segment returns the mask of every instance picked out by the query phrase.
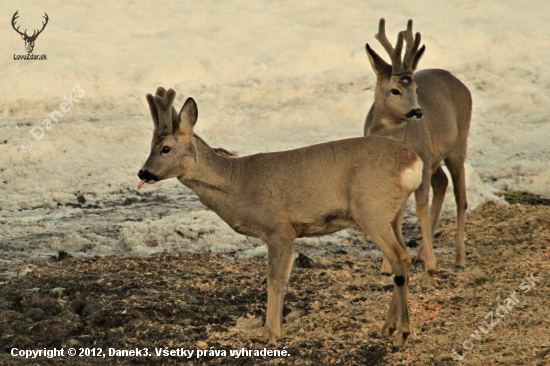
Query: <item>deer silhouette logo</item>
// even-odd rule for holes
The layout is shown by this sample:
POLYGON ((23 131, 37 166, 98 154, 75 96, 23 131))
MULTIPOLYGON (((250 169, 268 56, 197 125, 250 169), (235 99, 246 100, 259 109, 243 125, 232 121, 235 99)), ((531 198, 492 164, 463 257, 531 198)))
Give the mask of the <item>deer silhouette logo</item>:
POLYGON ((19 25, 16 29, 16 20, 19 16, 17 10, 12 18, 12 26, 15 31, 20 34, 25 43, 26 50, 29 54, 33 52, 34 47, 36 39, 41 32, 42 32, 47 25, 49 18, 46 12, 45 15, 45 22, 43 22, 42 30, 34 30, 32 36, 27 35, 27 28, 24 33, 19 31, 19 25))

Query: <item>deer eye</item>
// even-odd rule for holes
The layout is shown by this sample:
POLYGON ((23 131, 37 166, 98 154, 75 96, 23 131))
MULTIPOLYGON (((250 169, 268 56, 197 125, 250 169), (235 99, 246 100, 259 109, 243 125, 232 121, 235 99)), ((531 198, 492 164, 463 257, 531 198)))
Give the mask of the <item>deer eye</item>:
POLYGON ((161 151, 161 153, 164 153, 165 154, 170 152, 171 150, 172 149, 168 146, 164 146, 161 151))
POLYGON ((401 94, 399 90, 397 89, 391 89, 391 93, 394 95, 399 95, 401 94))

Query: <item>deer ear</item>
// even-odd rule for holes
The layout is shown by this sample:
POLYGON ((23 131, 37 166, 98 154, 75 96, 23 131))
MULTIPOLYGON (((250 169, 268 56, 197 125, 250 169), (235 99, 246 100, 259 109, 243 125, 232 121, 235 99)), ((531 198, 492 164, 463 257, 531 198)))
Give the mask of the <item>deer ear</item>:
POLYGON ((24 41, 26 37, 25 34, 21 34, 21 37, 24 41))
POLYGON ((417 67, 417 65, 425 50, 426 48, 424 44, 416 53, 413 60, 412 65, 412 71, 414 71, 417 67))
POLYGON ((368 43, 366 45, 366 51, 370 62, 373 69, 378 77, 389 78, 391 77, 392 70, 392 66, 386 62, 370 47, 368 43))
POLYGON ((179 128, 178 130, 180 134, 190 135, 189 136, 193 135, 193 129, 198 117, 198 111, 197 106, 193 98, 188 98, 184 104, 178 116, 179 128))

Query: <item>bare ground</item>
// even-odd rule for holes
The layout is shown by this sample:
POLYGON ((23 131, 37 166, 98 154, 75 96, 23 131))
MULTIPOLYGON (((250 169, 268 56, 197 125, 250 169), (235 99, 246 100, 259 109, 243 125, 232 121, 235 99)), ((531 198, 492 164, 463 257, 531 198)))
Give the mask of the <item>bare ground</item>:
POLYGON ((425 274, 421 265, 414 266, 409 285, 412 333, 405 348, 394 349, 390 339, 379 336, 391 294, 393 279, 379 275, 380 257, 375 253, 358 253, 351 245, 329 257, 309 259, 301 254, 293 269, 285 300, 285 335, 279 345, 267 348, 288 351, 287 357, 230 357, 229 350, 239 349, 262 350, 266 346, 257 327, 264 319, 266 302, 265 259, 237 260, 211 254, 189 255, 163 255, 146 258, 124 258, 117 256, 76 259, 62 253, 50 261, 28 261, 16 264, 0 264, 0 322, 0 364, 143 365, 180 363, 234 365, 281 364, 310 365, 338 364, 343 365, 550 365, 550 208, 544 201, 516 198, 518 203, 507 206, 487 203, 467 216, 467 267, 462 271, 453 270, 455 225, 454 220, 442 219, 436 242, 441 252, 438 256, 438 270, 425 274), (105 357, 68 357, 27 359, 10 355, 13 347, 23 350, 63 348, 88 349, 147 349, 151 356, 105 357), (155 347, 171 350, 195 350, 193 358, 155 355, 155 347), (228 356, 196 357, 196 351, 226 350, 228 356), (512 294, 519 300, 505 312, 498 307, 512 294), (524 283, 525 275, 536 278, 524 283), (489 331, 484 322, 495 326, 489 331), (452 350, 463 357, 461 362, 452 350), (493 311, 493 320, 486 316, 493 311))

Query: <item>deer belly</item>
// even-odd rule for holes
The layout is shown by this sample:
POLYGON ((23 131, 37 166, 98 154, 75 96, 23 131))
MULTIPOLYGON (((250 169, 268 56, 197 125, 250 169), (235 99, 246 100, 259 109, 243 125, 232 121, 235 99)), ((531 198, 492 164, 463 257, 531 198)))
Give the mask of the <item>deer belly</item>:
POLYGON ((296 231, 297 237, 318 236, 330 234, 355 225, 355 221, 353 219, 343 212, 333 212, 335 213, 330 213, 312 222, 294 222, 293 225, 296 231))

